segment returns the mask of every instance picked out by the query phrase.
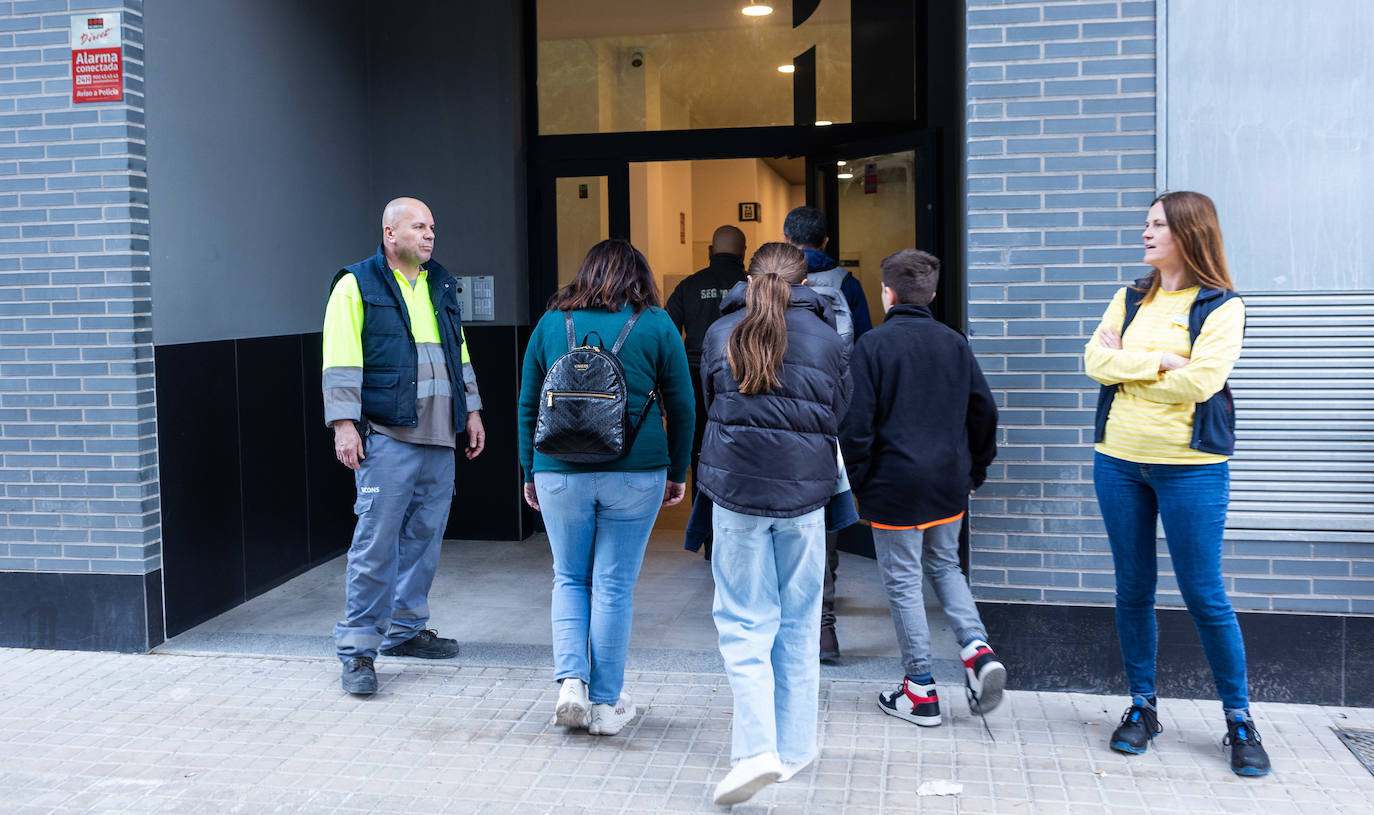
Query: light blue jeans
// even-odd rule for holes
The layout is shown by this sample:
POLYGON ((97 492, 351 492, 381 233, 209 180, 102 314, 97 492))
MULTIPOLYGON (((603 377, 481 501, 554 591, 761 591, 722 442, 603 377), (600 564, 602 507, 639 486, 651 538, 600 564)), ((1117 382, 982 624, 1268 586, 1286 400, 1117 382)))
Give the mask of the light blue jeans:
POLYGON ((819 674, 819 640, 820 610, 826 551, 823 508, 795 518, 773 518, 741 514, 715 505, 713 512, 714 547, 711 561, 715 584, 713 615, 734 702, 731 755, 734 761, 774 752, 785 762, 806 762, 816 757, 819 674))
POLYGON ((333 634, 339 659, 345 662, 356 657, 376 658, 379 647, 391 647, 411 639, 425 626, 430 616, 427 598, 437 570, 443 533, 446 526, 455 485, 455 452, 453 448, 402 442, 374 432, 364 438, 365 454, 355 475, 357 494, 354 510, 358 518, 347 559, 345 619, 335 625, 333 634))
POLYGON ((535 472, 534 481, 553 556, 554 575, 551 602, 552 635, 556 681, 575 676, 587 683, 592 703, 616 704, 621 693, 633 615, 633 594, 649 536, 665 494, 666 470, 657 471, 573 473, 535 472))

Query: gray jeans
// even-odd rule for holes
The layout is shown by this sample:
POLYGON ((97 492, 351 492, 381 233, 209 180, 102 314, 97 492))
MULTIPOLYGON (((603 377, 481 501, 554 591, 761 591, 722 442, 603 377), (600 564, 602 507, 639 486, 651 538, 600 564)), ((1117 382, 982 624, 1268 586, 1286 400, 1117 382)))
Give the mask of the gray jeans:
POLYGON ((961 644, 972 638, 986 639, 986 632, 958 561, 958 542, 961 523, 955 522, 935 526, 925 530, 888 530, 872 528, 875 551, 902 654, 905 672, 910 675, 928 674, 931 669, 930 632, 924 606, 922 576, 929 578, 946 615, 961 644))

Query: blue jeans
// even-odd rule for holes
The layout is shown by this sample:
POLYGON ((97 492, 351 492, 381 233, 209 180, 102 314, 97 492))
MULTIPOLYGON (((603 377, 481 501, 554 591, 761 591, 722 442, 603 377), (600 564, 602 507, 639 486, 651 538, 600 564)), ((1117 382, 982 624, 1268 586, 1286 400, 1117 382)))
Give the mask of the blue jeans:
POLYGON ((713 615, 734 703, 731 756, 735 761, 773 752, 785 762, 806 762, 816 757, 819 676, 819 617, 825 561, 824 508, 793 518, 771 518, 741 514, 715 505, 713 513, 714 546, 711 564, 715 582, 713 615))
POLYGON ((1245 653, 1238 621, 1224 587, 1221 568, 1222 541, 1229 498, 1229 469, 1226 462, 1202 465, 1137 464, 1097 453, 1094 460, 1094 485, 1113 554, 1116 579, 1116 623, 1125 670, 1132 695, 1155 696, 1157 633, 1155 598, 1157 574, 1156 541, 1156 516, 1162 521, 1173 568, 1183 599, 1194 621, 1224 709, 1229 712, 1249 710, 1245 653))
POLYGON ((573 473, 535 472, 534 481, 553 556, 554 575, 551 602, 552 634, 556 680, 575 676, 587 683, 592 703, 616 704, 621 693, 632 622, 634 590, 648 540, 664 496, 667 470, 654 471, 573 473))
POLYGON ((344 662, 356 657, 376 657, 379 647, 391 647, 411 639, 424 627, 430 616, 427 598, 437 570, 443 533, 447 523, 455 482, 455 452, 453 448, 402 442, 374 432, 365 438, 365 454, 355 475, 357 494, 354 510, 358 518, 347 559, 345 619, 335 625, 333 634, 339 659, 344 662))

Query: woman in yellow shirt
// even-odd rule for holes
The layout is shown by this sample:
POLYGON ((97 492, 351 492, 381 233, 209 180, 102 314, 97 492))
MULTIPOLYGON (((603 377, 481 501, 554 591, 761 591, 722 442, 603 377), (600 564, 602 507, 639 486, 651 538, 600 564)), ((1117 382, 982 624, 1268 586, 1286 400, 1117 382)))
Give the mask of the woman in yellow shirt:
POLYGON ((1161 519, 1178 587, 1197 628, 1225 712, 1233 771, 1244 776, 1267 775, 1271 765, 1250 717, 1244 645, 1235 613, 1226 593, 1221 572, 1222 541, 1229 498, 1228 458, 1234 450, 1234 406, 1226 379, 1240 353, 1244 329, 1244 304, 1235 292, 1227 269, 1216 211, 1211 198, 1196 192, 1165 192, 1151 204, 1144 232, 1144 262, 1154 267, 1148 276, 1117 292, 1084 352, 1087 375, 1102 384, 1096 418, 1094 477, 1096 493, 1113 554, 1116 580, 1116 625, 1132 701, 1109 742, 1112 749, 1129 754, 1142 754, 1159 731, 1155 688, 1157 629, 1154 606, 1157 577, 1156 518, 1161 519))

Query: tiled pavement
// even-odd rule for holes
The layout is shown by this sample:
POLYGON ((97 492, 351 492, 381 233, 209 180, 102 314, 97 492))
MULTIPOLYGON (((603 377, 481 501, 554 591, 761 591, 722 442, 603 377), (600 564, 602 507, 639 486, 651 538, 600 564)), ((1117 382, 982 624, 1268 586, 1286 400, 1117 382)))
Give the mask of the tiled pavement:
MULTIPOLYGON (((714 812, 709 793, 728 765, 730 692, 722 676, 708 673, 631 673, 627 688, 641 705, 642 715, 617 738, 565 733, 550 724, 554 693, 547 667, 479 667, 391 659, 379 662, 381 687, 377 696, 360 700, 339 692, 337 661, 324 659, 0 650, 0 812, 16 815, 56 813, 641 813, 714 812)), ((790 782, 766 789, 738 813, 1322 813, 1374 812, 1374 779, 1335 737, 1330 727, 1374 729, 1374 710, 1259 704, 1254 710, 1277 769, 1268 779, 1237 779, 1225 764, 1217 702, 1164 700, 1163 733, 1146 756, 1124 757, 1104 748, 1125 700, 1077 694, 1013 692, 989 720, 995 743, 968 714, 959 687, 945 687, 946 725, 923 730, 877 712, 872 682, 830 678, 821 682, 822 758, 790 782), (921 797, 917 786, 933 779, 962 783, 958 796, 921 797)))

